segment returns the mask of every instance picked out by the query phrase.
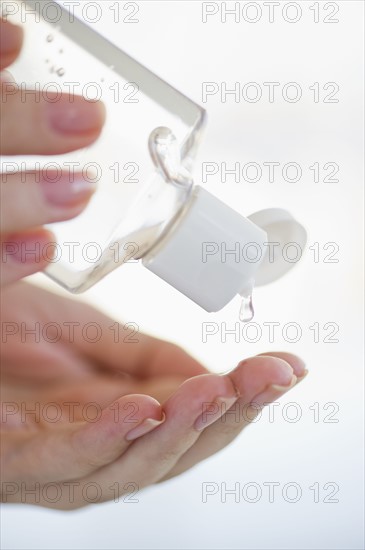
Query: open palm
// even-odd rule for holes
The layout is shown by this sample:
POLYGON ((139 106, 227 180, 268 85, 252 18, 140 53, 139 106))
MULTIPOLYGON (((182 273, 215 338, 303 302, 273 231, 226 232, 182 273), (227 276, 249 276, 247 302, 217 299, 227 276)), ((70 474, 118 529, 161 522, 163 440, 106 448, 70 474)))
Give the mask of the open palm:
POLYGON ((3 323, 2 364, 2 450, 3 500, 9 502, 27 502, 65 509, 71 509, 113 498, 179 474, 227 445, 253 418, 258 407, 277 398, 306 374, 303 363, 293 355, 284 353, 265 354, 242 361, 233 371, 224 375, 212 374, 179 347, 140 333, 131 336, 130 328, 121 326, 117 338, 113 320, 87 305, 55 295, 40 288, 22 282, 3 289, 1 314, 3 323), (83 330, 87 324, 90 330, 87 334, 83 330), (87 495, 91 486, 93 497, 87 495))

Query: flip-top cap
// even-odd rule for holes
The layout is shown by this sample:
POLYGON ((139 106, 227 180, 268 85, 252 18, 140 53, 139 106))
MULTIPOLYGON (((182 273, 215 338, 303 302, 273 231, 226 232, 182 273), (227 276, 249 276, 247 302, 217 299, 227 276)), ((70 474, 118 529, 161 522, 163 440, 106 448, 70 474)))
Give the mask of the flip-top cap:
POLYGON ((291 268, 293 264, 283 260, 280 254, 274 254, 274 259, 270 262, 268 242, 277 240, 281 246, 277 246, 274 252, 283 249, 288 241, 301 238, 301 243, 305 242, 305 231, 285 210, 273 209, 261 211, 248 218, 242 216, 200 186, 196 186, 190 202, 182 217, 168 235, 143 258, 143 265, 209 312, 217 311, 224 307, 235 295, 250 296, 256 280, 260 285, 273 281, 291 268))
POLYGON ((295 266, 297 262, 301 259, 307 239, 306 231, 302 225, 286 210, 277 208, 270 208, 256 212, 248 217, 248 219, 267 233, 266 254, 257 271, 255 279, 255 286, 261 286, 272 282, 281 277, 295 266))

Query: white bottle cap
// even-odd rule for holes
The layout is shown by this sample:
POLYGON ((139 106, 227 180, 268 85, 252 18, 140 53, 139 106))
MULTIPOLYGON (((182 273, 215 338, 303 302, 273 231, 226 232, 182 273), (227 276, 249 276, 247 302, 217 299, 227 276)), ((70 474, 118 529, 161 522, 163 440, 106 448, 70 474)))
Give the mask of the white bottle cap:
POLYGON ((166 237, 143 258, 143 265, 209 312, 217 311, 224 307, 235 295, 250 296, 256 279, 258 285, 273 281, 292 267, 294 263, 286 262, 278 252, 279 246, 274 247, 274 262, 267 254, 269 247, 264 244, 273 241, 280 243, 281 250, 290 239, 301 238, 301 243, 305 242, 305 231, 286 211, 278 209, 270 209, 259 212, 247 218, 242 216, 201 187, 196 185, 191 201, 182 217, 166 237))
POLYGON ((255 281, 256 287, 273 282, 281 277, 296 265, 297 262, 301 259, 307 239, 307 233, 303 226, 297 221, 292 216, 289 212, 283 209, 275 208, 271 208, 256 212, 248 217, 252 222, 266 231, 268 238, 267 252, 256 274, 255 281))

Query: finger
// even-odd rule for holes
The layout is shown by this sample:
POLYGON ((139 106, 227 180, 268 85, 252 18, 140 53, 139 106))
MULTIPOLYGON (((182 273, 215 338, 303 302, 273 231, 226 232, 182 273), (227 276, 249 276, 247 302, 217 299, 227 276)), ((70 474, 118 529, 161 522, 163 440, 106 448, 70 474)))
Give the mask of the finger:
POLYGON ((46 268, 54 253, 54 248, 55 238, 52 233, 42 228, 36 228, 26 232, 2 235, 0 243, 1 247, 0 281, 2 286, 6 285, 46 268))
POLYGON ((3 339, 1 358, 1 376, 15 384, 24 383, 29 385, 36 383, 47 384, 52 383, 59 387, 60 383, 71 379, 74 384, 79 380, 85 381, 91 377, 95 377, 95 369, 93 364, 86 358, 76 353, 71 345, 57 345, 59 327, 50 321, 37 325, 34 319, 30 318, 19 322, 7 317, 2 319, 3 339))
MULTIPOLYGON (((22 381, 29 387, 53 383, 59 388, 60 382, 71 378, 76 386, 76 380, 80 378, 85 379, 91 375, 95 376, 95 365, 84 355, 79 353, 77 349, 72 345, 72 332, 68 333, 68 342, 61 341, 61 334, 64 328, 68 331, 67 319, 58 320, 58 303, 54 304, 51 300, 53 295, 35 286, 22 281, 2 288, 1 293, 0 312, 2 328, 1 367, 1 376, 6 377, 15 385, 19 386, 22 381)), ((6 258, 3 253, 3 262, 10 262, 11 258, 6 258)), ((5 265, 0 266, 2 272, 5 265)), ((71 313, 68 321, 73 318, 71 313)), ((50 240, 55 241, 53 235, 50 240)))
POLYGON ((105 318, 99 317, 100 311, 92 314, 86 318, 96 318, 103 329, 102 336, 97 347, 86 341, 78 341, 77 346, 92 359, 96 360, 103 369, 116 372, 121 370, 141 379, 147 379, 166 375, 181 376, 185 379, 195 376, 208 373, 208 370, 183 349, 173 343, 154 338, 146 334, 138 332, 133 336, 134 342, 129 341, 131 334, 130 324, 125 325, 119 324, 119 336, 117 342, 110 326, 116 326, 115 321, 109 319, 105 325, 105 318))
POLYGON ((11 24, 10 22, 0 18, 0 70, 8 66, 15 60, 19 53, 22 45, 23 37, 23 32, 21 27, 11 24))
POLYGON ((130 379, 139 390, 141 393, 145 393, 152 396, 163 404, 179 387, 187 379, 186 375, 176 375, 172 374, 168 375, 156 376, 146 380, 142 379, 137 381, 132 377, 130 379))
POLYGON ((92 476, 85 477, 75 491, 76 496, 75 503, 63 502, 61 507, 70 508, 78 507, 86 504, 82 496, 83 488, 89 483, 94 483, 100 490, 100 501, 108 500, 114 496, 123 494, 128 488, 132 484, 139 489, 158 480, 168 472, 182 455, 192 446, 199 436, 199 432, 202 414, 205 414, 206 408, 215 405, 216 415, 220 414, 221 406, 224 401, 228 408, 237 398, 236 393, 229 378, 216 375, 203 375, 186 380, 163 406, 167 419, 151 433, 146 435, 135 441, 119 459, 105 467, 93 472, 92 476), (115 488, 111 494, 111 487, 115 488))
POLYGON ((189 468, 220 450, 227 445, 248 425, 253 421, 263 406, 273 401, 292 388, 296 381, 302 379, 306 372, 304 364, 299 358, 291 354, 283 353, 275 353, 271 356, 267 355, 254 357, 246 360, 239 364, 237 368, 229 374, 240 395, 239 399, 230 410, 214 423, 205 429, 195 444, 179 461, 162 481, 178 475, 189 468))
POLYGON ((273 352, 269 351, 264 353, 258 354, 258 357, 265 356, 276 357, 285 361, 292 367, 296 376, 298 381, 305 377, 308 372, 305 365, 304 361, 299 357, 293 354, 286 352, 273 352))
MULTIPOLYGON (((131 375, 140 382, 144 380, 148 382, 155 378, 167 376, 178 377, 185 379, 208 372, 201 364, 179 347, 169 342, 157 339, 140 332, 136 324, 127 324, 119 323, 91 306, 72 299, 54 294, 36 286, 25 283, 20 283, 15 287, 10 287, 6 289, 4 304, 12 303, 20 305, 24 299, 31 303, 45 324, 51 321, 65 327, 70 323, 70 319, 77 319, 76 328, 61 330, 62 339, 59 343, 71 348, 73 354, 82 357, 92 365, 109 374, 118 375, 131 375), (100 337, 96 344, 85 339, 82 335, 82 328, 90 322, 96 323, 100 337)), ((18 308, 14 308, 15 314, 5 320, 10 323, 16 321, 20 323, 23 319, 17 319, 15 315, 18 308)), ((19 354, 20 348, 23 344, 19 342, 19 354)), ((11 306, 7 309, 12 312, 11 306)))
POLYGON ((52 172, 42 175, 34 171, 24 173, 2 174, 0 186, 1 211, 0 226, 0 232, 19 232, 25 229, 53 222, 67 220, 80 214, 94 192, 95 186, 93 182, 80 173, 72 174, 60 174, 52 172))
POLYGON ((9 82, 2 82, 1 87, 1 153, 5 155, 20 154, 61 154, 90 145, 99 135, 105 120, 105 107, 100 101, 90 101, 80 96, 74 96, 69 94, 49 93, 45 94, 39 91, 25 90, 23 86, 19 87, 9 82))
MULTIPOLYGON (((71 401, 78 401, 82 403, 93 401, 98 402, 102 407, 106 406, 116 399, 118 396, 137 393, 145 394, 151 396, 161 402, 166 401, 178 388, 187 378, 180 376, 157 376, 153 378, 144 380, 140 380, 122 373, 116 373, 113 377, 109 374, 97 374, 89 369, 88 376, 84 370, 84 377, 80 373, 78 382, 74 376, 70 377, 72 373, 68 368, 63 380, 60 376, 52 387, 52 400, 56 402, 62 402, 65 394, 69 397, 71 401)), ((49 392, 49 384, 46 391, 49 392)))
MULTIPOLYGON (((89 403, 97 403, 97 406, 103 409, 109 407, 122 396, 136 394, 147 394, 140 385, 130 382, 131 378, 116 377, 97 375, 93 374, 83 379, 75 380, 71 377, 67 378, 54 384, 47 384, 45 388, 38 394, 39 402, 44 403, 51 401, 59 404, 65 414, 62 417, 62 421, 67 421, 69 417, 69 407, 66 403, 65 396, 67 396, 67 401, 81 404, 75 410, 75 419, 79 421, 83 420, 83 407, 89 403)), ((31 399, 26 400, 31 404, 31 399)))
POLYGON ((122 397, 102 411, 98 409, 97 402, 84 409, 84 423, 74 423, 70 406, 70 423, 60 428, 50 425, 48 420, 42 416, 39 420, 44 429, 32 430, 20 433, 19 430, 5 432, 3 436, 2 458, 3 462, 2 468, 4 480, 9 481, 25 480, 29 483, 39 482, 44 483, 75 479, 87 475, 121 456, 135 439, 154 429, 164 421, 161 405, 151 397, 144 395, 130 395, 122 397))
MULTIPOLYGON (((100 336, 97 345, 83 338, 75 338, 75 346, 79 352, 98 364, 104 370, 115 373, 121 371, 142 379, 166 375, 181 376, 185 379, 202 374, 206 374, 208 370, 179 346, 172 343, 155 338, 140 332, 137 323, 119 323, 91 306, 52 294, 52 304, 57 304, 57 308, 59 321, 68 320, 73 312, 81 326, 94 321, 98 327, 100 336)), ((48 302, 44 298, 45 291, 35 288, 34 291, 42 294, 42 302, 46 308, 48 302)), ((49 312, 50 318, 54 317, 54 305, 49 312)))

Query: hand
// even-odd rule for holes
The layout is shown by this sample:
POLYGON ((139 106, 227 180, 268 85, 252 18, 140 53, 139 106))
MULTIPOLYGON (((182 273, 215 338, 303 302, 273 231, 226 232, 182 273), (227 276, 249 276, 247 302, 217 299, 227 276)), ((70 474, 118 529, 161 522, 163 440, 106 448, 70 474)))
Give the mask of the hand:
MULTIPOLYGON (((105 110, 102 102, 91 102, 81 97, 64 94, 56 100, 57 94, 32 93, 24 96, 24 90, 16 85, 9 72, 2 70, 9 66, 18 56, 22 43, 22 28, 0 19, 0 43, 1 133, 1 146, 0 153, 4 155, 35 154, 43 155, 64 153, 87 146, 99 136, 105 117, 105 110)), ((22 173, 2 174, 0 187, 2 210, 1 208, 0 238, 2 251, 1 272, 1 283, 5 284, 44 269, 52 257, 53 247, 49 245, 56 240, 53 235, 42 227, 43 224, 70 219, 78 215, 86 205, 94 190, 94 186, 88 174, 84 177, 81 173, 62 174, 59 180, 57 173, 48 170, 39 172, 33 171, 22 173)))
POLYGON ((4 289, 2 302, 3 340, 1 359, 3 388, 2 403, 2 497, 5 502, 27 502, 63 509, 78 508, 92 502, 108 500, 179 474, 226 446, 250 423, 261 406, 278 398, 306 374, 303 363, 292 354, 272 353, 243 360, 234 371, 224 375, 210 374, 205 368, 175 345, 138 333, 132 337, 138 341, 130 342, 130 329, 121 326, 117 340, 114 321, 87 305, 55 295, 25 283, 18 283, 4 289), (96 341, 95 331, 82 335, 87 323, 98 330, 100 338, 96 341), (69 329, 72 322, 77 323, 71 338, 69 329), (25 412, 32 409, 38 411, 34 415, 25 412))

